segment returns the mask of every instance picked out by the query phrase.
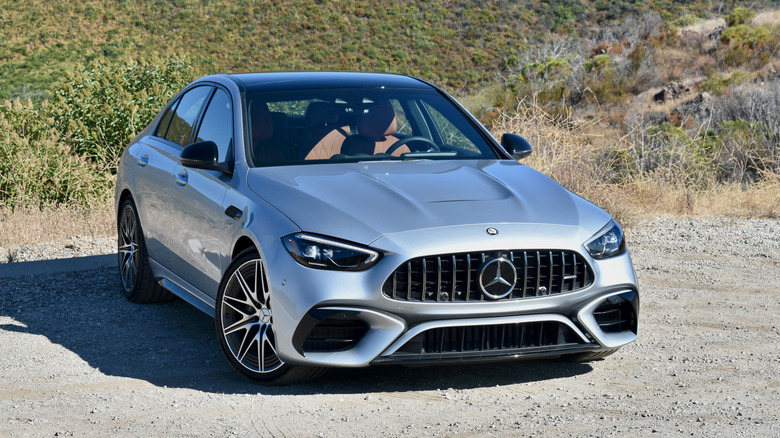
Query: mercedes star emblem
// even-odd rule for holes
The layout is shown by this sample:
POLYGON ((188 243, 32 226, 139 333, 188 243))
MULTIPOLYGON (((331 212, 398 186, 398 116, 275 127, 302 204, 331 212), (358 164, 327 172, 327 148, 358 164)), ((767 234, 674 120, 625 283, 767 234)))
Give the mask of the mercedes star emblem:
POLYGON ((503 257, 499 257, 484 264, 479 275, 479 286, 484 295, 492 299, 500 299, 505 297, 511 293, 517 281, 517 274, 516 269, 510 260, 503 257))

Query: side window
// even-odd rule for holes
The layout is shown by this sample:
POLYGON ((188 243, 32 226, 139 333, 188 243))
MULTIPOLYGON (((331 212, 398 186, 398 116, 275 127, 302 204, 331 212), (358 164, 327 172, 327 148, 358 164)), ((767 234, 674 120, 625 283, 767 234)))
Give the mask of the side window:
POLYGON ((165 135, 173 115, 181 99, 179 99, 166 111, 162 118, 154 135, 158 137, 165 138, 165 135))
POLYGON ((231 102, 227 93, 221 89, 217 89, 207 108, 200 126, 198 130, 196 141, 205 141, 210 140, 215 142, 218 146, 220 163, 227 161, 233 138, 233 116, 231 102))
POLYGON ((189 145, 189 140, 193 129, 193 125, 208 96, 213 89, 207 86, 201 86, 193 89, 187 92, 181 99, 175 111, 172 116, 168 129, 164 138, 183 146, 189 145))

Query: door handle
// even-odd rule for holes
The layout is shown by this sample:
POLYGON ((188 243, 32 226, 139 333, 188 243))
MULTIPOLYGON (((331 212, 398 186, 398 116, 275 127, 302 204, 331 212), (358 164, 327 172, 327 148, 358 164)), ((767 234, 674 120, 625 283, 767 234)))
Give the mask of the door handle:
POLYGON ((232 219, 237 220, 238 220, 242 217, 243 213, 241 210, 236 207, 232 205, 225 210, 225 214, 232 219))
POLYGON ((181 169, 175 176, 177 185, 182 186, 183 186, 187 185, 188 181, 188 174, 186 170, 187 169, 181 169))
POLYGON ((142 168, 146 166, 147 165, 149 161, 149 157, 148 154, 144 154, 144 155, 137 157, 137 165, 142 168))

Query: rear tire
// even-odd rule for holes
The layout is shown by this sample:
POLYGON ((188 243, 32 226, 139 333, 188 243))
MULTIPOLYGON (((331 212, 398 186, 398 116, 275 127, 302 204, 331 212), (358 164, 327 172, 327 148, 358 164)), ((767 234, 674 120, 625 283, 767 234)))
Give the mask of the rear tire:
POLYGON ((278 357, 276 335, 274 329, 273 302, 265 270, 265 266, 255 249, 247 249, 235 258, 228 268, 220 284, 216 302, 215 317, 217 336, 224 353, 232 366, 248 379, 266 385, 280 385, 303 382, 315 378, 324 372, 325 368, 298 367, 287 364, 278 357))
POLYGON ((143 233, 137 211, 132 199, 128 198, 122 203, 117 220, 118 248, 118 256, 119 270, 123 291, 127 299, 135 303, 151 303, 168 301, 173 297, 170 293, 155 281, 148 260, 148 256, 143 233))

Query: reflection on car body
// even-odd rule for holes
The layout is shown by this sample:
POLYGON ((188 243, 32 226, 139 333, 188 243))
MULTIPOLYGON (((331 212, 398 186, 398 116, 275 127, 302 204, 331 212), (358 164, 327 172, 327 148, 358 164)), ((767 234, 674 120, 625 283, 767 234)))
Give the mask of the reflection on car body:
POLYGON ((426 81, 399 75, 351 73, 259 73, 202 77, 182 90, 128 146, 120 162, 116 194, 120 273, 125 294, 134 302, 162 301, 174 294, 215 318, 218 339, 230 363, 247 378, 273 385, 310 379, 327 367, 355 367, 391 363, 429 363, 566 356, 584 360, 597 359, 636 339, 639 304, 637 282, 621 228, 608 214, 517 160, 532 152, 527 140, 509 133, 498 142, 450 96, 426 81))

